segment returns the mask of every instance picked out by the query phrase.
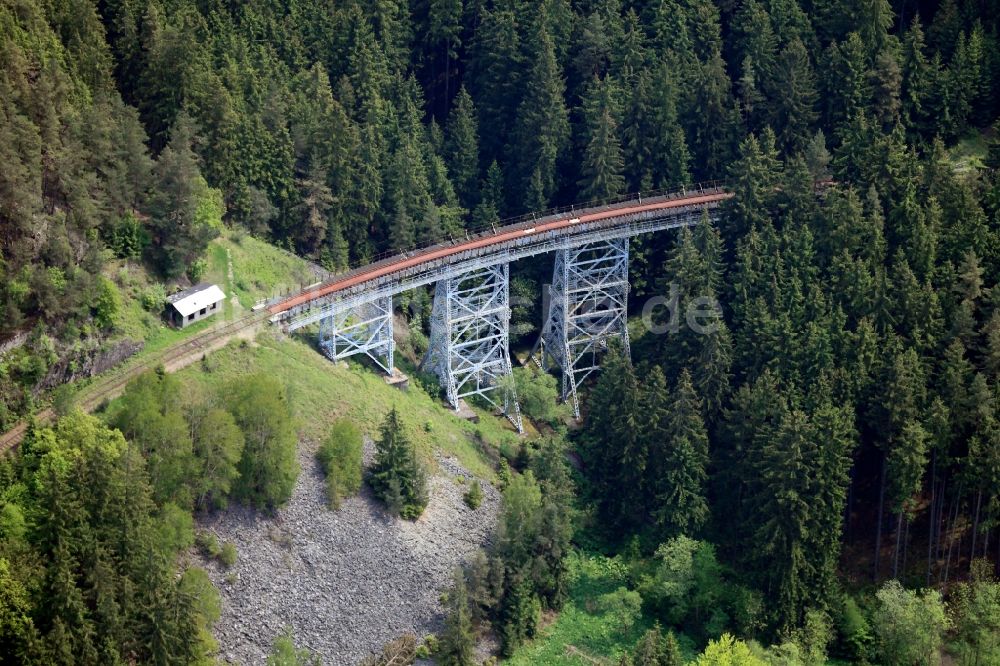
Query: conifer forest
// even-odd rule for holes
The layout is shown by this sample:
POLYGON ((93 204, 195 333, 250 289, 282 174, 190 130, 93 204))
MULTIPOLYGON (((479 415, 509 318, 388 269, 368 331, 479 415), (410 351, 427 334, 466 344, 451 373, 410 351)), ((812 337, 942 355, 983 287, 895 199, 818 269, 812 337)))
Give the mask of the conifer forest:
MULTIPOLYGON (((450 513, 480 516, 490 535, 429 585, 433 620, 360 647, 367 665, 821 666, 827 664, 1000 666, 1000 1, 977 0, 0 0, 0 434, 0 558, 0 665, 358 664, 319 648, 295 625, 260 629, 266 655, 247 658, 225 623, 260 621, 236 600, 257 551, 218 536, 212 526, 236 514, 279 521, 312 474, 320 478, 323 512, 374 512, 384 530, 417 531, 450 513), (217 282, 226 296, 214 321, 240 322, 274 298, 380 260, 558 207, 638 199, 656 191, 697 191, 708 184, 732 195, 694 224, 629 240, 628 338, 602 342, 599 368, 579 387, 580 418, 561 392, 560 377, 528 360, 544 324, 553 255, 510 262, 509 371, 496 390, 519 399, 524 435, 484 400, 469 400, 478 422, 459 419, 435 376, 420 364, 431 340, 433 284, 394 299, 397 360, 409 386, 389 388, 366 359, 335 364, 321 355, 315 327, 285 333, 259 315, 252 335, 195 345, 216 323, 176 327, 163 316, 178 291, 217 282), (452 459, 466 472, 447 479, 452 459)), ((329 635, 356 633, 355 623, 325 618, 329 635)))

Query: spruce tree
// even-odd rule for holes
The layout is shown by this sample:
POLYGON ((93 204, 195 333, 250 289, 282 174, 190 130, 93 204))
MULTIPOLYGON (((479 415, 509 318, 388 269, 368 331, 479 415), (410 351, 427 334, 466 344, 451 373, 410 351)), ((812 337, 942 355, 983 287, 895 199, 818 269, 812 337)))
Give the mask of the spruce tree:
POLYGON ((852 32, 840 43, 833 43, 827 49, 824 55, 824 63, 826 70, 823 75, 826 123, 835 131, 848 120, 865 111, 870 98, 868 67, 863 45, 857 32, 852 32))
POLYGON ((892 27, 894 16, 891 4, 888 0, 863 0, 859 3, 858 14, 858 19, 861 37, 866 47, 870 58, 874 59, 882 50, 888 40, 888 31, 892 27))
POLYGON ((636 646, 634 656, 632 663, 636 666, 660 666, 663 649, 662 644, 662 637, 659 625, 655 625, 644 633, 636 646))
POLYGON ((503 181, 503 174, 498 162, 492 161, 480 188, 480 200, 473 211, 472 216, 472 227, 481 228, 487 225, 499 222, 506 205, 504 200, 503 181))
POLYGON ((653 120, 651 100, 652 82, 648 69, 643 68, 637 73, 624 109, 622 127, 622 144, 627 186, 629 190, 637 192, 652 189, 655 156, 652 143, 649 139, 653 120))
POLYGON ((295 210, 295 215, 298 219, 298 232, 301 251, 305 254, 317 254, 320 247, 324 244, 330 224, 330 214, 334 204, 334 197, 326 183, 325 175, 317 163, 307 178, 301 181, 300 201, 295 210))
POLYGON ((764 80, 768 80, 773 73, 778 53, 778 41, 775 35, 772 20, 766 8, 756 0, 750 0, 740 6, 733 19, 733 29, 736 46, 736 62, 744 62, 748 59, 752 62, 756 73, 764 80))
POLYGON ((685 103, 681 115, 687 123, 686 132, 689 142, 696 179, 718 178, 723 175, 735 152, 739 119, 738 108, 732 93, 731 81, 726 71, 726 65, 720 53, 714 53, 705 62, 686 65, 694 67, 694 75, 687 78, 684 94, 685 103))
POLYGON ((770 590, 780 626, 791 627, 798 624, 800 611, 809 593, 807 581, 810 565, 807 548, 808 533, 810 526, 810 470, 815 444, 811 440, 805 413, 793 411, 786 416, 774 438, 760 449, 755 469, 761 481, 760 493, 754 503, 760 513, 754 548, 757 568, 765 582, 765 589, 770 590))
POLYGON ((514 205, 518 210, 540 210, 548 207, 559 185, 558 178, 559 168, 568 147, 570 128, 564 97, 565 85, 559 64, 556 60, 552 41, 542 21, 538 19, 534 31, 533 42, 535 49, 532 68, 525 80, 525 89, 532 92, 524 97, 516 113, 512 139, 509 149, 509 162, 516 165, 515 179, 516 189, 523 198, 514 205))
POLYGON ((150 249, 155 264, 168 278, 181 275, 189 264, 200 257, 211 239, 218 235, 218 230, 213 228, 198 216, 199 193, 204 187, 197 159, 192 147, 195 140, 193 121, 185 114, 180 114, 172 130, 170 142, 160 155, 153 170, 155 188, 147 206, 153 243, 150 249))
POLYGON ((391 513, 413 521, 420 516, 428 502, 428 494, 426 473, 417 458, 415 448, 408 438, 397 411, 394 407, 387 415, 382 425, 379 439, 376 443, 376 457, 368 481, 376 495, 388 503, 391 513))
POLYGON ((449 175, 455 186, 461 205, 470 211, 478 200, 479 168, 479 148, 478 127, 475 108, 471 97, 463 86, 456 98, 446 126, 445 143, 449 175))
POLYGON ((710 514, 706 497, 707 468, 709 460, 708 439, 701 412, 701 402, 694 389, 690 373, 685 368, 679 376, 676 387, 671 396, 666 433, 669 437, 664 451, 666 458, 663 464, 663 475, 656 480, 656 495, 658 506, 655 518, 667 537, 682 534, 693 535, 705 524, 710 514))
POLYGON ((482 134, 481 143, 483 163, 502 158, 503 149, 511 134, 511 119, 518 116, 517 111, 525 91, 521 84, 525 75, 523 63, 522 34, 523 26, 519 22, 524 15, 505 5, 489 11, 484 4, 479 16, 473 44, 469 76, 469 87, 479 113, 480 127, 492 129, 482 134))
POLYGON ((729 176, 735 196, 729 203, 729 212, 726 218, 726 238, 733 242, 754 227, 759 228, 769 224, 769 208, 774 195, 774 187, 780 174, 781 164, 778 158, 773 131, 766 129, 760 138, 750 135, 740 146, 740 156, 729 168, 729 176))
POLYGON ((902 52, 902 111, 904 121, 913 132, 920 136, 927 132, 929 123, 927 101, 931 93, 932 75, 926 53, 925 39, 919 16, 915 15, 903 39, 902 52))
POLYGON ((670 61, 665 60, 655 72, 652 95, 651 123, 648 134, 642 139, 650 143, 653 153, 653 186, 660 188, 675 188, 690 182, 691 155, 685 133, 680 123, 678 108, 679 104, 679 92, 676 75, 671 71, 670 61))
POLYGON ((530 584, 523 574, 517 572, 509 581, 500 612, 500 630, 501 654, 506 657, 511 656, 516 648, 535 635, 540 613, 540 605, 538 600, 531 590, 530 584))
POLYGON ((586 428, 588 462, 598 494, 598 506, 606 520, 622 529, 635 525, 639 517, 632 507, 642 505, 639 495, 642 486, 641 481, 647 461, 643 443, 639 438, 640 406, 639 385, 631 362, 619 345, 614 344, 602 362, 602 372, 590 396, 590 411, 586 428))
POLYGON ((447 602, 448 612, 445 622, 445 628, 440 638, 440 646, 436 662, 442 666, 476 666, 475 639, 470 615, 468 593, 464 573, 460 570, 455 572, 452 588, 449 590, 447 602))
POLYGON ((802 42, 796 39, 784 48, 777 59, 774 75, 768 87, 772 110, 768 118, 770 127, 775 128, 779 144, 790 153, 801 151, 806 146, 814 131, 813 124, 817 117, 816 109, 817 95, 815 78, 808 54, 802 42))
POLYGON ((615 83, 606 76, 603 80, 595 79, 589 89, 583 103, 586 145, 581 163, 580 198, 585 201, 609 199, 624 190, 623 161, 618 126, 618 111, 615 99, 615 83))
POLYGON ((452 75, 462 42, 462 21, 463 5, 462 0, 428 0, 428 26, 424 35, 431 62, 432 83, 431 90, 438 85, 443 85, 442 97, 446 100, 450 97, 450 87, 452 75), (443 69, 443 75, 436 74, 443 69))
POLYGON ((676 636, 672 630, 668 630, 663 642, 659 666, 682 666, 684 662, 676 636))

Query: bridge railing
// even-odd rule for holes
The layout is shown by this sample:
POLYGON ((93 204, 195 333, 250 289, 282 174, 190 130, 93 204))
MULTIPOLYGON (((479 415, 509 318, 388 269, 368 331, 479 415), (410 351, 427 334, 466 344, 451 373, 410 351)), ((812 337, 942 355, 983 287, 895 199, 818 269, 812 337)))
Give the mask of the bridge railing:
POLYGON ((722 189, 727 183, 723 180, 711 180, 674 188, 665 188, 643 192, 629 193, 607 198, 575 203, 505 218, 498 221, 465 228, 464 234, 458 237, 447 233, 443 233, 427 242, 404 249, 388 250, 378 253, 362 266, 367 267, 386 259, 403 255, 407 255, 438 247, 443 247, 489 235, 494 235, 505 229, 519 225, 541 221, 547 218, 574 212, 585 212, 627 202, 655 199, 685 198, 694 194, 701 194, 722 189))
MULTIPOLYGON (((520 225, 528 225, 569 213, 585 213, 627 202, 650 200, 668 200, 715 192, 725 188, 726 180, 711 180, 689 185, 620 195, 613 197, 571 204, 523 214, 502 219, 498 221, 465 228, 459 237, 445 232, 427 242, 404 249, 387 250, 376 254, 368 260, 336 274, 316 287, 348 278, 362 269, 369 270, 392 262, 399 257, 408 257, 431 250, 448 247, 464 242, 498 234, 502 230, 509 230, 520 225)), ((283 294, 270 301, 279 302, 289 294, 283 294)))

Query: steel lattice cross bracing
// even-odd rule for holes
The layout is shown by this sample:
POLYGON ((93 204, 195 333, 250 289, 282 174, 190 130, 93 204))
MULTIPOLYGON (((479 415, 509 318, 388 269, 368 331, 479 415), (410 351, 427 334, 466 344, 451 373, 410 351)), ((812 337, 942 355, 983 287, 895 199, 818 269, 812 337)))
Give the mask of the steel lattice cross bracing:
POLYGON ((575 417, 580 416, 577 388, 591 373, 598 369, 600 353, 606 349, 608 338, 620 337, 626 354, 630 353, 627 328, 628 262, 629 240, 624 238, 596 242, 557 252, 547 315, 541 336, 532 353, 535 362, 547 371, 553 364, 562 370, 562 400, 572 400, 575 417))
MULTIPOLYGON (((564 226, 552 230, 545 227, 554 223, 539 219, 536 223, 519 223, 511 232, 505 227, 466 241, 456 241, 434 252, 448 250, 447 256, 437 257, 428 252, 406 253, 348 273, 328 283, 274 303, 268 308, 274 315, 271 321, 280 322, 290 331, 313 324, 328 316, 329 311, 338 310, 383 296, 396 294, 477 269, 603 240, 623 238, 696 224, 707 211, 714 220, 718 215, 718 207, 728 195, 718 188, 712 195, 720 199, 709 203, 683 204, 687 199, 679 194, 653 199, 650 206, 663 205, 664 201, 682 204, 668 209, 629 207, 614 216, 587 221, 587 211, 579 211, 579 217, 563 221, 564 226), (466 250, 462 248, 471 243, 477 246, 466 250)), ((701 192, 693 199, 708 198, 708 194, 701 192)))
POLYGON ((509 267, 505 263, 478 269, 440 281, 436 285, 431 323, 430 345, 423 366, 435 372, 446 392, 448 401, 457 411, 463 398, 476 395, 501 408, 520 433, 524 431, 512 381, 503 382, 503 378, 512 378, 512 368, 509 353, 509 267))
POLYGON ((319 344, 324 353, 332 360, 340 360, 361 352, 367 355, 388 374, 392 374, 394 366, 393 309, 391 295, 384 295, 370 301, 363 302, 338 309, 331 309, 319 323, 319 344))
POLYGON ((410 253, 403 253, 349 272, 330 281, 274 303, 268 309, 290 332, 319 322, 321 347, 332 360, 364 353, 388 373, 393 373, 392 296, 436 282, 430 349, 424 363, 437 374, 453 407, 465 396, 479 395, 501 408, 521 431, 521 419, 512 382, 502 380, 512 373, 508 346, 509 304, 508 267, 511 261, 555 251, 556 263, 543 333, 532 355, 539 364, 558 366, 562 372, 562 398, 573 402, 574 415, 580 416, 578 387, 595 369, 610 337, 620 337, 628 354, 627 317, 628 271, 628 239, 636 235, 693 225, 705 214, 717 219, 719 205, 732 195, 715 185, 605 206, 534 218, 410 253))

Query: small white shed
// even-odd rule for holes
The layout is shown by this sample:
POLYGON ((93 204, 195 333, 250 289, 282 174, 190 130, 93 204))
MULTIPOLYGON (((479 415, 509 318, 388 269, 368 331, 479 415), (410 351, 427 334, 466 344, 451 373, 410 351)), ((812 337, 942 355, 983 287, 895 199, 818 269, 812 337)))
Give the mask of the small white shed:
POLYGON ((167 299, 168 305, 168 315, 171 322, 179 328, 183 328, 196 322, 219 312, 226 297, 223 291, 215 284, 202 283, 172 295, 167 299))

